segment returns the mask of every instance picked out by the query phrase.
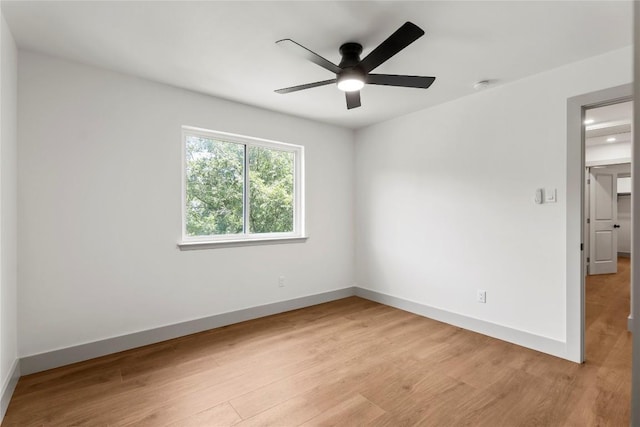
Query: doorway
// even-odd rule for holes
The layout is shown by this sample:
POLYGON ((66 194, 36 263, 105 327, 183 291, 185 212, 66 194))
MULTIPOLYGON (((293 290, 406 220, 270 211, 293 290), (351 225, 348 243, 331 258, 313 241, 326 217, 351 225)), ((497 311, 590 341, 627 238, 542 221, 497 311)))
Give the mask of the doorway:
POLYGON ((586 263, 584 235, 585 231, 585 202, 586 172, 585 139, 586 125, 584 124, 586 113, 588 109, 630 101, 633 95, 633 84, 630 83, 576 96, 567 99, 567 119, 566 184, 566 296, 566 327, 565 358, 580 363, 585 361, 585 291, 586 263))
POLYGON ((583 331, 584 337, 584 347, 583 360, 597 362, 613 348, 615 343, 624 342, 620 337, 627 334, 632 316, 630 269, 631 239, 631 173, 633 104, 629 99, 584 108, 583 134, 584 166, 583 221, 584 309, 583 331))

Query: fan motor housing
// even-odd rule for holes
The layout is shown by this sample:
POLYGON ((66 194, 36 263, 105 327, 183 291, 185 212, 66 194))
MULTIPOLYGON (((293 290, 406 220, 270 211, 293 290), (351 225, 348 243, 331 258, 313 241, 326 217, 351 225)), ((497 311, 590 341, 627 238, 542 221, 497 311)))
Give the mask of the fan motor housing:
POLYGON ((340 46, 339 51, 342 57, 342 59, 339 65, 340 68, 348 68, 356 66, 360 63, 360 55, 362 52, 363 48, 361 44, 353 42, 349 42, 340 46))

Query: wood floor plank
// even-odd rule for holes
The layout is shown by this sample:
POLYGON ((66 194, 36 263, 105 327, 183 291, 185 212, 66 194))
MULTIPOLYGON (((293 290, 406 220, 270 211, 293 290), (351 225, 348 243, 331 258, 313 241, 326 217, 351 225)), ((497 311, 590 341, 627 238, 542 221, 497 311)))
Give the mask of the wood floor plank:
MULTIPOLYGON (((237 413, 230 404, 226 402, 222 404, 190 416, 184 419, 165 425, 168 427, 198 427, 209 426, 224 427, 234 425, 241 421, 241 417, 237 413)), ((161 423, 155 424, 158 425, 164 422, 164 420, 157 420, 161 423)))
POLYGON ((234 425, 242 420, 240 416, 228 402, 226 402, 193 414, 189 406, 171 405, 166 412, 155 413, 142 420, 138 420, 128 425, 130 426, 187 427, 201 427, 206 426, 225 427, 234 425))
MULTIPOLYGON (((368 388, 364 391, 366 397, 386 411, 384 415, 374 420, 371 425, 376 426, 451 425, 456 413, 465 413, 464 406, 467 401, 471 400, 473 396, 482 396, 479 391, 438 371, 432 371, 415 384, 403 384, 399 387, 393 385, 385 387, 384 391, 368 388), (452 408, 451 402, 455 402, 455 412, 452 408)), ((486 396, 492 399, 487 393, 486 396)))
POLYGON ((350 398, 344 401, 306 422, 301 425, 306 427, 319 426, 327 427, 334 426, 365 426, 370 424, 371 422, 386 412, 358 393, 350 398))
POLYGON ((301 395, 295 397, 260 413, 237 424, 238 427, 257 426, 298 426, 323 413, 343 401, 348 399, 353 393, 351 390, 346 390, 334 382, 329 386, 321 386, 301 395))

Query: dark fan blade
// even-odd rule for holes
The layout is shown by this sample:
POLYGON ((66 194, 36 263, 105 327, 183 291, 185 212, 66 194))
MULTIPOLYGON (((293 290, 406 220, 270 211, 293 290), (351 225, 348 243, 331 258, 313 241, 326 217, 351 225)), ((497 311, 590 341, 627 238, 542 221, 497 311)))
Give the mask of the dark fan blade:
POLYGON ((302 90, 330 84, 336 82, 336 79, 332 79, 330 80, 320 81, 312 83, 305 84, 292 87, 275 90, 278 94, 284 94, 302 90))
POLYGON ((349 92, 345 92, 346 96, 347 108, 350 109, 356 108, 361 106, 360 91, 353 91, 349 92))
POLYGON ((411 76, 405 75, 370 74, 366 78, 366 84, 383 85, 418 88, 429 88, 436 78, 434 77, 411 76))
POLYGON ((301 56, 310 61, 336 74, 340 73, 342 69, 336 65, 315 53, 301 45, 290 39, 285 39, 275 42, 279 45, 289 50, 295 54, 301 56))
POLYGON ((424 34, 424 31, 411 22, 407 22, 377 47, 366 57, 362 60, 360 64, 366 73, 371 71, 386 61, 400 51, 409 45, 424 34))

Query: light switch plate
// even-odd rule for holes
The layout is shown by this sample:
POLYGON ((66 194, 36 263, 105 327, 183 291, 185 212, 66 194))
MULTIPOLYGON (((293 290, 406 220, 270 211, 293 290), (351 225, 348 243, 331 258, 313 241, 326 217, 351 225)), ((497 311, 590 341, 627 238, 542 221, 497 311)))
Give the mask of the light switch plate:
POLYGON ((548 203, 556 203, 557 201, 557 191, 554 187, 554 189, 545 189, 545 202, 548 203))

